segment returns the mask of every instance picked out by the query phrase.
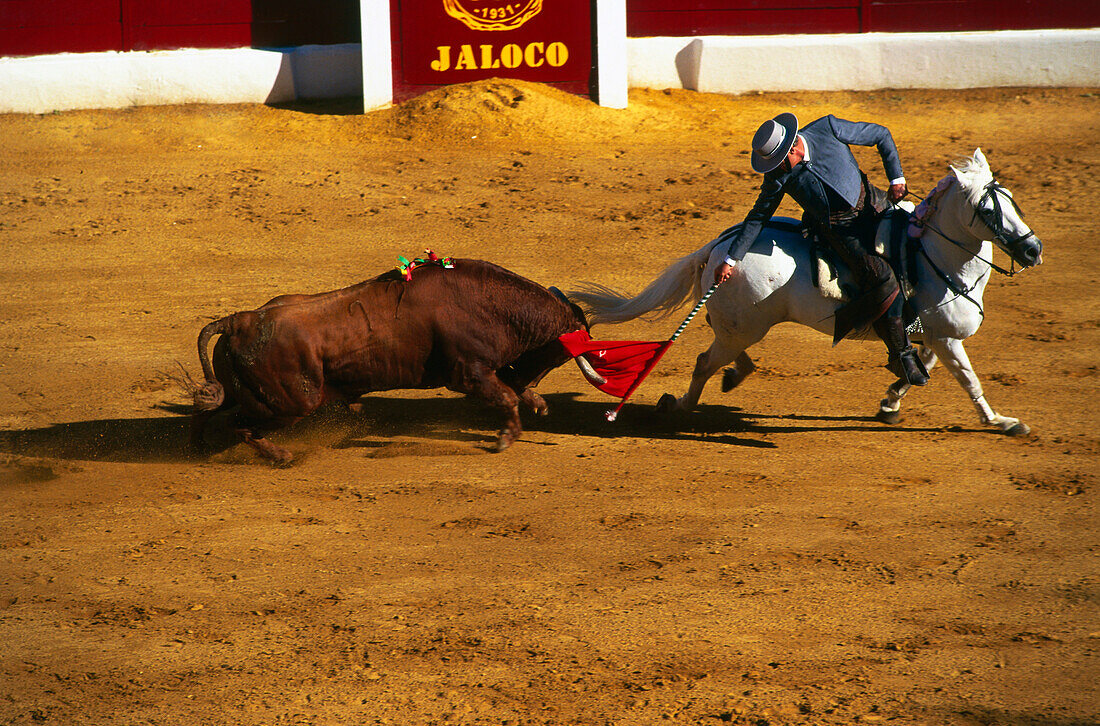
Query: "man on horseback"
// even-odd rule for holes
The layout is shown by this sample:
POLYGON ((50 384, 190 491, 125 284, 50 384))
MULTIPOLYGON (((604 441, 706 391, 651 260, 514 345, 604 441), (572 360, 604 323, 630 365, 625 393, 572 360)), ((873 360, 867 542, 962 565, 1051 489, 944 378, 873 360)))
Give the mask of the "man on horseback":
POLYGON ((730 242, 726 260, 715 272, 715 283, 724 282, 752 246, 763 227, 775 213, 785 195, 789 195, 803 208, 803 223, 828 244, 855 275, 860 295, 837 311, 834 344, 851 332, 871 325, 886 344, 890 355, 887 368, 913 385, 925 385, 928 375, 908 340, 902 318, 902 300, 896 278, 887 262, 872 252, 878 217, 893 202, 901 201, 907 190, 897 149, 888 129, 878 124, 846 121, 831 115, 818 119, 799 130, 796 116, 784 112, 761 126, 752 140, 752 169, 764 175, 757 201, 730 242), (873 186, 861 170, 848 145, 877 146, 890 184, 888 193, 873 186))

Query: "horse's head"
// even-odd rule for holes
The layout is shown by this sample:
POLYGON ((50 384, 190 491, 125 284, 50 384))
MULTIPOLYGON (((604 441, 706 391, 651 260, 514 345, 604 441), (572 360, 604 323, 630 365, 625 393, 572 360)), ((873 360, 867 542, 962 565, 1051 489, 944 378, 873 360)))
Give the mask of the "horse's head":
POLYGON ((993 241, 1018 264, 1025 268, 1036 266, 1042 263, 1042 243, 1023 220, 1023 213, 1015 201, 1011 192, 996 181, 985 157, 979 147, 973 156, 951 169, 974 211, 969 223, 977 238, 987 238, 986 232, 992 235, 993 241))

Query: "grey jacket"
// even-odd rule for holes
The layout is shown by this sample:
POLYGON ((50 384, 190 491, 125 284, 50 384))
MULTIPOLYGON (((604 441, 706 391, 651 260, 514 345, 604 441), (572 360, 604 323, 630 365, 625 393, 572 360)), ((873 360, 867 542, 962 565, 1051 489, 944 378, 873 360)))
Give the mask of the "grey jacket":
POLYGON ((904 178, 896 146, 888 129, 878 124, 848 121, 829 115, 807 125, 798 132, 807 142, 810 156, 788 173, 779 168, 764 175, 759 196, 741 226, 739 233, 732 236, 727 257, 735 261, 741 260, 755 241, 764 224, 774 215, 785 195, 790 195, 810 217, 822 224, 828 224, 830 215, 851 209, 858 202, 862 177, 858 164, 848 145, 877 146, 888 180, 904 178))

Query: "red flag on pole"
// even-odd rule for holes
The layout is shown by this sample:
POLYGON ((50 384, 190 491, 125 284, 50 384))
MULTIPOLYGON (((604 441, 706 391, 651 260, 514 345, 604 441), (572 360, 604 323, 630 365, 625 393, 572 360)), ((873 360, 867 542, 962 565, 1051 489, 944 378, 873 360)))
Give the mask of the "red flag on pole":
POLYGON ((602 384, 593 383, 598 389, 613 396, 622 397, 616 409, 606 412, 608 421, 614 421, 627 399, 655 367, 664 354, 718 287, 717 282, 703 296, 671 337, 664 341, 605 341, 591 340, 587 331, 579 330, 559 336, 559 340, 573 357, 584 356, 605 380, 602 384))
POLYGON ((580 330, 558 337, 572 357, 584 355, 598 373, 606 379, 605 384, 595 386, 603 392, 616 397, 627 397, 647 373, 653 368, 670 345, 670 341, 651 342, 641 341, 613 341, 591 340, 586 330, 580 330))

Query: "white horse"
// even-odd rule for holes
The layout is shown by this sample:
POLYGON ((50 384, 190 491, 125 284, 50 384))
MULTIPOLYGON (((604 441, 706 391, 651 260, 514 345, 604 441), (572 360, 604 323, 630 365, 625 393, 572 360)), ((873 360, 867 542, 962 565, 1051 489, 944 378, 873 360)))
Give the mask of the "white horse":
MULTIPOLYGON (((1024 435, 1030 429, 1017 419, 999 415, 989 405, 962 343, 977 331, 984 317, 982 297, 992 271, 993 242, 1024 268, 1041 264, 1041 244, 1026 224, 1010 192, 996 181, 980 148, 971 157, 953 167, 924 205, 928 210, 915 260, 917 282, 909 300, 919 315, 920 327, 910 334, 928 371, 941 359, 972 400, 982 422, 1010 435, 1024 435)), ((735 366, 725 371, 723 391, 736 386, 755 368, 745 349, 762 340, 774 325, 789 320, 832 336, 838 300, 826 297, 814 283, 810 243, 795 229, 796 220, 776 218, 780 224, 766 227, 743 260, 734 267, 733 276, 714 291, 707 304, 709 322, 716 337, 708 350, 699 354, 688 390, 679 400, 666 393, 657 407, 666 411, 692 411, 708 379, 721 368, 736 360, 735 366)), ((673 263, 634 298, 593 283, 568 295, 590 310, 592 324, 623 322, 657 311, 656 318, 667 316, 691 299, 698 302, 713 279, 715 268, 725 259, 729 230, 695 252, 673 263)), ((911 386, 902 378, 889 386, 878 413, 879 420, 892 424, 900 420, 901 401, 911 386)))

